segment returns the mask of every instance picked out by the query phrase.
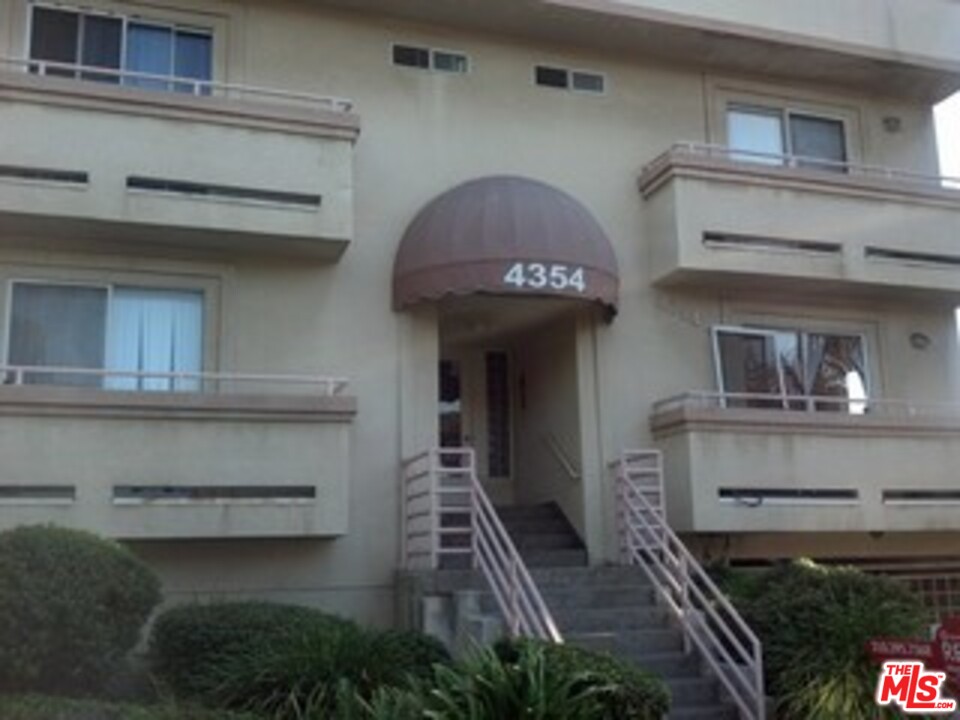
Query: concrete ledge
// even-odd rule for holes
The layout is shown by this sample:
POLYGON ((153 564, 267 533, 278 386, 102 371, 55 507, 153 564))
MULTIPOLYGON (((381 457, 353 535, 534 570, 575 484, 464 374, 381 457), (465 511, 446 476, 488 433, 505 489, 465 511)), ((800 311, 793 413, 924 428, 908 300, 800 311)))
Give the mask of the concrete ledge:
POLYGON ((149 117, 274 130, 312 136, 356 140, 360 131, 360 117, 354 113, 319 108, 311 109, 290 105, 261 103, 206 96, 200 97, 170 92, 158 92, 24 73, 0 72, 0 100, 13 100, 80 109, 88 109, 149 117))
POLYGON ((357 402, 354 396, 323 396, 268 394, 230 394, 114 391, 91 388, 32 386, 0 386, 0 416, 36 416, 165 419, 203 419, 227 421, 350 423, 357 412, 357 402))
POLYGON ((933 185, 865 175, 854 172, 845 173, 732 161, 724 158, 708 157, 678 150, 673 150, 656 159, 642 171, 638 181, 639 189, 645 198, 654 194, 661 187, 675 178, 692 178, 768 186, 825 193, 940 206, 960 209, 960 191, 933 185))
POLYGON ((676 408, 652 414, 650 418, 650 428, 657 439, 685 433, 696 432, 770 434, 774 435, 795 434, 846 436, 856 437, 954 435, 960 434, 960 417, 910 416, 901 417, 879 414, 852 415, 843 413, 792 411, 771 409, 729 408, 676 408))

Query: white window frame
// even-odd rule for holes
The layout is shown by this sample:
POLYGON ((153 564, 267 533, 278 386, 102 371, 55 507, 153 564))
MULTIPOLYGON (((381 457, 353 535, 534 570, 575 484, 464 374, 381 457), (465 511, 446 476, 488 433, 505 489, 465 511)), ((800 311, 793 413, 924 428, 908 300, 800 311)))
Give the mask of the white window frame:
MULTIPOLYGON (((814 327, 806 327, 732 325, 720 324, 711 327, 711 340, 716 384, 720 397, 720 407, 727 408, 727 391, 723 377, 719 337, 721 333, 758 336, 772 339, 776 351, 776 334, 792 333, 801 337, 801 350, 806 342, 802 338, 811 335, 831 335, 839 337, 855 337, 859 338, 863 355, 864 383, 864 406, 869 407, 872 393, 871 362, 868 334, 862 331, 847 331, 834 328, 828 329, 821 329, 814 327)), ((777 372, 780 390, 779 394, 770 393, 770 399, 780 399, 784 409, 789 409, 791 403, 804 396, 792 396, 787 394, 783 367, 777 354, 777 372)), ((807 411, 813 410, 808 406, 807 411)))
MULTIPOLYGON (((177 30, 208 36, 211 44, 211 53, 210 82, 215 81, 216 71, 216 56, 215 51, 216 33, 214 28, 156 18, 133 13, 123 13, 110 9, 91 7, 85 7, 42 0, 29 0, 27 10, 24 46, 26 62, 33 60, 32 34, 34 21, 34 10, 38 8, 75 13, 81 16, 99 16, 119 19, 121 23, 120 66, 118 72, 123 73, 127 71, 126 64, 129 23, 133 23, 168 28, 175 34, 177 30)), ((176 54, 172 51, 170 73, 167 77, 171 87, 166 90, 172 92, 178 80, 191 80, 187 78, 180 78, 174 74, 176 65, 176 54)), ((83 23, 80 22, 78 34, 77 54, 74 59, 74 64, 80 65, 83 42, 83 23)), ((129 87, 120 76, 117 85, 129 87)), ((158 78, 155 82, 164 82, 158 78)))
MULTIPOLYGON (((802 116, 840 123, 843 137, 844 157, 842 164, 837 164, 837 168, 844 168, 852 162, 851 151, 851 137, 849 119, 843 115, 798 107, 793 105, 764 104, 750 100, 731 99, 725 104, 724 128, 726 143, 731 150, 737 153, 737 149, 730 147, 730 136, 729 121, 730 113, 738 111, 760 115, 777 116, 780 120, 781 138, 784 151, 783 165, 789 165, 793 159, 798 158, 815 162, 819 159, 795 155, 790 125, 792 116, 802 116)), ((823 159, 823 164, 829 164, 836 162, 823 159)))
POLYGON ((473 58, 465 51, 444 47, 436 47, 422 43, 392 41, 388 46, 388 64, 400 70, 435 74, 443 76, 466 76, 471 74, 473 70, 473 58), (396 47, 411 48, 426 51, 428 55, 428 67, 411 66, 396 63, 394 57, 396 47), (435 65, 435 57, 437 53, 442 53, 464 57, 466 64, 465 72, 457 72, 437 69, 435 65))
MULTIPOLYGON (((124 282, 73 281, 56 278, 51 279, 37 278, 15 278, 8 279, 5 294, 5 316, 4 321, 2 365, 10 366, 11 337, 14 289, 16 285, 36 285, 52 287, 76 287, 106 290, 106 316, 104 320, 105 338, 109 338, 111 329, 110 321, 114 292, 117 287, 128 287, 137 289, 176 292, 195 292, 201 296, 201 306, 202 320, 200 344, 201 352, 201 364, 200 371, 204 371, 208 365, 207 339, 208 291, 204 288, 197 287, 162 285, 152 285, 148 283, 124 282)), ((106 371, 106 367, 100 369, 106 371)))
POLYGON ((568 92, 593 97, 603 97, 608 94, 610 83, 609 75, 605 72, 579 67, 573 67, 557 63, 545 62, 535 62, 532 67, 531 80, 533 87, 543 90, 564 92, 568 92), (537 82, 537 72, 539 68, 544 68, 565 71, 567 79, 566 87, 558 87, 547 85, 543 85, 537 82), (574 74, 598 76, 602 79, 603 87, 601 91, 586 90, 574 87, 573 78, 574 74))

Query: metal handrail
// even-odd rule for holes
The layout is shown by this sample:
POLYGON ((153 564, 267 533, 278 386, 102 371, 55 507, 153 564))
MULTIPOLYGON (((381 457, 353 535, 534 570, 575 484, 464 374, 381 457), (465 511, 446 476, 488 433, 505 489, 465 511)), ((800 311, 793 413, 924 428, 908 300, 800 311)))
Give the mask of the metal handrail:
POLYGON ((571 481, 580 481, 582 476, 580 471, 564 449, 556 435, 550 432, 543 434, 543 441, 549 451, 559 465, 571 481))
POLYGON ((654 173, 657 169, 669 163, 672 157, 683 154, 709 158, 718 158, 732 162, 743 162, 754 165, 763 164, 771 168, 782 167, 841 172, 857 176, 864 176, 897 181, 942 189, 960 187, 960 177, 927 174, 904 169, 845 161, 838 161, 801 155, 773 153, 738 149, 723 145, 685 141, 672 144, 670 149, 646 165, 642 170, 642 174, 654 173))
POLYGON ((922 417, 939 418, 960 417, 960 402, 929 402, 919 403, 891 398, 794 395, 778 393, 749 393, 706 391, 688 391, 654 402, 653 407, 654 414, 685 408, 771 410, 781 412, 807 412, 840 411, 855 415, 891 417, 922 417))
POLYGON ((51 74, 49 70, 79 74, 81 79, 102 82, 103 78, 117 79, 118 84, 129 85, 141 82, 148 87, 159 83, 166 90, 172 90, 200 97, 213 96, 225 96, 256 97, 278 100, 300 102, 335 111, 348 112, 353 109, 353 102, 345 98, 255 86, 221 82, 178 76, 164 75, 119 69, 18 57, 0 56, 0 65, 13 66, 28 72, 44 75, 51 74))
MULTIPOLYGON (((255 373, 164 371, 133 370, 47 366, 0 365, 0 385, 15 386, 34 385, 29 381, 32 375, 94 377, 104 379, 134 379, 139 386, 143 380, 168 380, 172 389, 179 384, 196 385, 198 389, 202 383, 265 383, 285 385, 317 386, 326 396, 338 395, 348 387, 349 382, 346 378, 309 375, 282 375, 255 373)), ((43 384, 57 385, 55 381, 43 384)), ((186 390, 193 391, 193 387, 186 390)))
POLYGON ((667 523, 663 503, 662 455, 657 451, 634 450, 624 452, 614 464, 616 469, 618 521, 624 562, 642 568, 683 629, 686 644, 696 647, 744 717, 750 720, 764 720, 766 715, 761 642, 667 523))
POLYGON ((402 563, 406 569, 440 570, 446 557, 469 556, 473 568, 480 570, 488 584, 506 623, 509 635, 531 637, 562 644, 563 639, 538 587, 477 476, 474 450, 470 448, 435 448, 417 454, 402 461, 401 542, 402 563))

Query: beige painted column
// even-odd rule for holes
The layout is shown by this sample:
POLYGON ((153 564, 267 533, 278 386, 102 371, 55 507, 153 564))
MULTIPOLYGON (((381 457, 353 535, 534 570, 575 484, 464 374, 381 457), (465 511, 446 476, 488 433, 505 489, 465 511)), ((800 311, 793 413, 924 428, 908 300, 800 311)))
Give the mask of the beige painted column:
POLYGON ((401 459, 438 445, 439 436, 438 399, 439 390, 438 383, 439 341, 437 313, 435 306, 425 305, 404 312, 400 315, 399 330, 399 387, 400 439, 401 459))
POLYGON ((585 537, 591 564, 600 564, 606 560, 606 526, 604 488, 606 476, 602 452, 595 324, 598 320, 593 308, 578 313, 576 332, 577 372, 581 450, 581 476, 585 537))

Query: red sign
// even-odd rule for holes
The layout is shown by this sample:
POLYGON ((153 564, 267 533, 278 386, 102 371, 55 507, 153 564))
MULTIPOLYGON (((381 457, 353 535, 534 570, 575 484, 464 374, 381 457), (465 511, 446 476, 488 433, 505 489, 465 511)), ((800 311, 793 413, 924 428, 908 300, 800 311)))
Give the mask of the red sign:
POLYGON ((947 675, 947 681, 955 691, 960 691, 960 616, 952 616, 945 619, 937 629, 933 641, 902 638, 880 638, 867 641, 867 651, 871 659, 878 664, 899 660, 907 661, 912 660, 922 661, 928 670, 943 670, 947 675))

